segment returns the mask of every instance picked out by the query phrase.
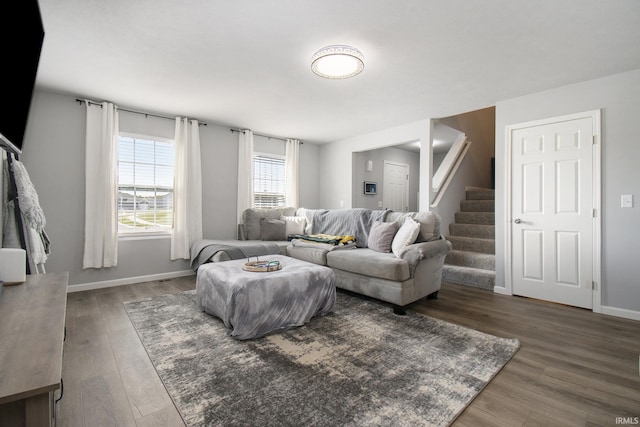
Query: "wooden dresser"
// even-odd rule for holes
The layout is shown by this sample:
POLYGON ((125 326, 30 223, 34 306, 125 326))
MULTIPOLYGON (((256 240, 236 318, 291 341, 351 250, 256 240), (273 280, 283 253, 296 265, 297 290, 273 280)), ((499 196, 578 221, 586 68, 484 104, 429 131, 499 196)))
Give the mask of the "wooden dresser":
POLYGON ((63 345, 64 337, 68 279, 68 273, 27 275, 26 282, 18 285, 5 286, 0 296, 0 426, 50 426, 55 424, 55 414, 54 391, 61 388, 63 345))

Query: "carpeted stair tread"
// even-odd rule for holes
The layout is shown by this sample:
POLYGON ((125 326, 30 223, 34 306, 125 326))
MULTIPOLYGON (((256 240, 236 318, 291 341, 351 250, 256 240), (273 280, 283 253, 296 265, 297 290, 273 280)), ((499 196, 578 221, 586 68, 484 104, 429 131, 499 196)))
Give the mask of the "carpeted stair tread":
POLYGON ((466 193, 466 200, 495 200, 495 191, 487 189, 467 188, 466 193))
POLYGON ((451 236, 478 237, 478 238, 493 239, 495 238, 495 225, 467 224, 460 224, 454 223, 449 226, 451 236))
POLYGON ((458 250, 471 251, 483 253, 495 254, 495 239, 479 238, 459 236, 450 236, 446 237, 452 244, 453 250, 458 250))
POLYGON ((451 265, 445 264, 443 267, 443 272, 442 281, 445 282, 461 284, 479 288, 493 290, 495 282, 495 271, 474 268, 470 267, 451 265))
POLYGON ((486 270, 495 271, 495 255, 493 254, 482 253, 470 251, 452 250, 447 255, 445 259, 445 263, 451 265, 463 266, 476 268, 486 270))
POLYGON ((465 185, 465 190, 468 191, 479 191, 492 192, 495 190, 488 188, 484 187, 466 186, 465 185))
POLYGON ((495 225, 495 212, 455 212, 455 222, 459 224, 476 224, 495 225))
POLYGON ((464 200, 460 202, 461 212, 495 212, 495 200, 464 200))

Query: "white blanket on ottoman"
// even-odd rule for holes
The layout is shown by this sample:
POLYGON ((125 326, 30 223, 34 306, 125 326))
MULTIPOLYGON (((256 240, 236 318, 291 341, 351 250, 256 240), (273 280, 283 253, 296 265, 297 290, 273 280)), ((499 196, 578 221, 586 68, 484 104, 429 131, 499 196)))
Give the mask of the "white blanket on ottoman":
POLYGON ((197 301, 204 311, 222 319, 230 336, 241 340, 261 337, 272 332, 302 325, 308 322, 312 317, 328 313, 333 309, 336 299, 335 276, 330 268, 279 255, 262 257, 266 260, 279 261, 282 266, 281 270, 269 272, 254 272, 244 271, 242 267, 246 260, 234 260, 217 263, 204 264, 198 269, 196 283, 197 301))

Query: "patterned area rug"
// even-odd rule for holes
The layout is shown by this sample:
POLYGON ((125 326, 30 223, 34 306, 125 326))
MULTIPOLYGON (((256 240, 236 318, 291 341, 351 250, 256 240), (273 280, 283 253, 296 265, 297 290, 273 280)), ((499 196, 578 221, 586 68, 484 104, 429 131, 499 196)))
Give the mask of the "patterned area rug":
POLYGON ((194 290, 180 293, 125 303, 126 309, 151 360, 187 426, 448 426, 510 359, 519 348, 518 340, 500 338, 409 311, 406 316, 394 315, 388 305, 340 292, 333 313, 311 319, 307 325, 253 340, 239 341, 228 336, 222 321, 202 312, 197 305, 194 290))

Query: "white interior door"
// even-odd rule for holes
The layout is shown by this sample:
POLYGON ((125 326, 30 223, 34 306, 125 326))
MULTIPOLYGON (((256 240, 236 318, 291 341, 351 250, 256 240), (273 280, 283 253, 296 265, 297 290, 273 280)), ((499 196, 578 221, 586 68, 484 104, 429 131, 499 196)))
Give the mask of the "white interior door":
POLYGON ((511 180, 511 266, 513 294, 519 295, 586 308, 593 308, 594 224, 594 199, 593 184, 594 178, 593 117, 582 117, 568 120, 550 121, 534 126, 511 129, 512 175, 511 180))
POLYGON ((409 165, 397 163, 389 161, 384 161, 383 176, 383 208, 395 211, 408 211, 408 189, 409 165))

